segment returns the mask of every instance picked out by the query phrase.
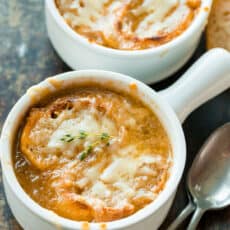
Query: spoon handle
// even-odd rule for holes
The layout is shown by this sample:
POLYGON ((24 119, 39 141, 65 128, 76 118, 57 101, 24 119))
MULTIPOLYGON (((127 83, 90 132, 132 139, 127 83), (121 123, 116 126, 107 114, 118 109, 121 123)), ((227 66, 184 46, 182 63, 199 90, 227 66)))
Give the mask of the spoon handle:
POLYGON ((192 220, 191 220, 187 229, 188 230, 195 230, 201 218, 205 211, 206 210, 200 209, 202 208, 197 207, 195 213, 193 215, 192 220))
POLYGON ((189 216, 195 209, 195 208, 194 204, 190 201, 189 203, 179 215, 168 228, 167 230, 174 230, 189 216))

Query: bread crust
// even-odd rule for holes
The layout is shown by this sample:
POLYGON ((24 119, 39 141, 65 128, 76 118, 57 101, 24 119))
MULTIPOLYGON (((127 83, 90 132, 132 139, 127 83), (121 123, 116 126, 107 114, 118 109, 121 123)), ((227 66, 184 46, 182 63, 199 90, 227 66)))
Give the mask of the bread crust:
POLYGON ((56 118, 60 112, 64 110, 68 110, 72 106, 71 101, 65 98, 61 98, 56 101, 50 105, 46 108, 32 108, 26 120, 26 123, 22 131, 20 143, 20 147, 22 152, 28 159, 37 169, 44 170, 48 167, 52 167, 58 161, 56 156, 50 157, 53 154, 47 153, 46 146, 48 142, 50 134, 54 131, 56 127, 62 120, 58 120, 56 124, 49 122, 51 120, 56 118))
POLYGON ((207 49, 210 49, 218 47, 224 48, 229 51, 230 51, 230 0, 214 0, 211 12, 209 19, 206 33, 207 37, 207 49))

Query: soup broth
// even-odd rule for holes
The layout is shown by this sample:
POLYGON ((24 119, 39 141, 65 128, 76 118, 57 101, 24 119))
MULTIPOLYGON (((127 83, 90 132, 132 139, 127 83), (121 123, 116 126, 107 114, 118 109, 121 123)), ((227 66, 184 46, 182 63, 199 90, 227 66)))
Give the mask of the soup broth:
POLYGON ((172 152, 169 139, 161 123, 155 114, 139 100, 134 97, 99 87, 83 87, 60 96, 51 98, 47 102, 33 107, 28 113, 18 139, 18 144, 13 157, 15 173, 22 187, 29 196, 41 206, 52 211, 61 216, 77 221, 102 222, 117 220, 133 214, 155 200, 164 187, 170 174, 170 169, 172 165, 172 152))

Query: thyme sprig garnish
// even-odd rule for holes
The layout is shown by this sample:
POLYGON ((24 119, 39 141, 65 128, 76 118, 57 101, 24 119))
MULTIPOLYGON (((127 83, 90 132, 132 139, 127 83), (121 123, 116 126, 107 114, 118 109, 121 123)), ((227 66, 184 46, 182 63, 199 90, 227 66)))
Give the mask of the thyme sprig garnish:
POLYGON ((85 159, 87 156, 88 158, 88 156, 93 150, 93 146, 91 145, 87 146, 78 156, 79 160, 81 160, 81 161, 85 159))
POLYGON ((89 135, 84 131, 80 131, 78 135, 76 136, 70 135, 72 134, 67 134, 63 136, 60 140, 64 142, 71 142, 76 139, 82 140, 87 139, 85 138, 89 135))
POLYGON ((74 136, 71 135, 71 134, 67 134, 63 136, 60 140, 64 142, 70 142, 74 140, 75 139, 74 136))
POLYGON ((80 131, 79 134, 78 139, 83 140, 89 135, 84 131, 80 131))
POLYGON ((110 137, 108 133, 102 133, 100 137, 101 140, 103 141, 107 141, 111 138, 110 137))
POLYGON ((89 156, 93 151, 95 147, 101 144, 105 144, 103 145, 108 146, 110 145, 110 141, 113 137, 108 134, 109 133, 104 132, 98 135, 88 135, 90 134, 86 132, 82 130, 83 131, 80 131, 78 135, 74 136, 70 134, 67 134, 63 136, 60 140, 64 142, 69 142, 67 143, 74 141, 75 139, 84 140, 89 136, 95 136, 99 139, 94 142, 95 143, 90 144, 86 147, 84 149, 78 156, 78 159, 82 161, 83 160, 89 156))

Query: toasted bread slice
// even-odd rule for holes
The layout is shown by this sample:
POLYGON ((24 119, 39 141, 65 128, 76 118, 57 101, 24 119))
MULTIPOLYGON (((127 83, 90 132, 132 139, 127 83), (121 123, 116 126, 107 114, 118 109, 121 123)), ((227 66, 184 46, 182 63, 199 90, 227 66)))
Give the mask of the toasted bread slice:
POLYGON ((230 51, 230 0, 214 0, 213 6, 211 12, 208 23, 207 30, 207 48, 209 49, 213 48, 218 47, 224 48, 230 51))

